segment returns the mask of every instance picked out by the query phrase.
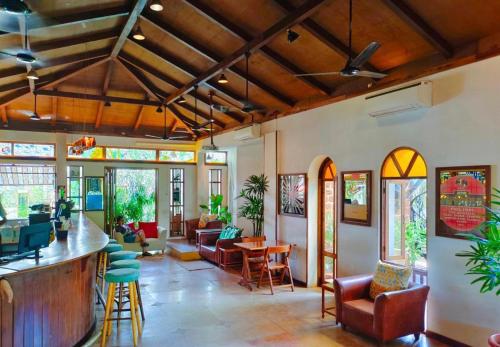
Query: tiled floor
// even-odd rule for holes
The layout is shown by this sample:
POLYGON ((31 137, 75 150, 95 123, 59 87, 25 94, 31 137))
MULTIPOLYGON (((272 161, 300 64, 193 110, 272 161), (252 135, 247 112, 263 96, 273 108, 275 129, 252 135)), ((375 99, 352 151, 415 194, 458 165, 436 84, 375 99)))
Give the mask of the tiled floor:
MULTIPOLYGON (((169 256, 157 256, 141 259, 143 265, 140 281, 146 316, 140 341, 141 346, 189 347, 232 346, 281 346, 285 347, 301 346, 314 347, 329 346, 375 346, 373 341, 345 331, 334 324, 334 317, 321 319, 320 309, 321 295, 318 289, 297 288, 294 293, 283 290, 272 296, 267 287, 251 292, 237 284, 239 277, 236 272, 229 273, 216 268, 194 271, 189 271, 179 265, 179 261, 169 256)), ((132 346, 132 336, 130 328, 130 321, 122 321, 117 331, 115 322, 108 346, 132 346)), ((387 346, 444 346, 424 337, 415 345, 412 337, 391 342, 387 346)), ((98 310, 99 317, 98 328, 102 326, 102 306, 98 310)))

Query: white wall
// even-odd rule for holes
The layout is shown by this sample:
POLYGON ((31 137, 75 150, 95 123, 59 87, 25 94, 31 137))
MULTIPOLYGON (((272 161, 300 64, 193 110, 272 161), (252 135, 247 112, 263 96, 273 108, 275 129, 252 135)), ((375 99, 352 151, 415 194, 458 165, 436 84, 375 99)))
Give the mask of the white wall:
MULTIPOLYGON (((6 159, 0 159, 0 163, 20 162, 37 163, 44 163, 56 165, 57 185, 66 185, 66 165, 82 165, 84 176, 104 176, 104 167, 110 167, 158 169, 158 224, 168 228, 170 217, 169 207, 170 179, 170 168, 175 167, 185 168, 185 219, 194 218, 197 214, 197 165, 175 165, 171 164, 115 162, 81 161, 66 160, 66 146, 82 136, 78 135, 57 133, 46 133, 0 130, 0 141, 15 141, 56 143, 56 161, 41 161, 35 160, 25 161, 6 159)), ((151 142, 151 145, 142 140, 123 137, 96 136, 97 145, 108 146, 120 146, 127 147, 185 149, 194 150, 195 145, 169 145, 165 147, 165 144, 151 142)), ((87 211, 86 215, 102 228, 104 227, 104 211, 87 211)))
MULTIPOLYGON (((338 268, 340 276, 373 272, 376 262, 379 258, 380 168, 387 153, 400 146, 411 146, 422 154, 428 165, 428 252, 430 295, 428 309, 428 329, 474 346, 485 346, 488 335, 498 331, 500 324, 500 300, 493 294, 479 294, 478 286, 470 286, 471 278, 465 276, 464 260, 455 256, 455 252, 468 248, 469 242, 435 236, 435 168, 440 166, 492 164, 492 185, 500 188, 500 177, 497 173, 500 162, 498 151, 500 144, 500 85, 498 81, 500 74, 500 58, 497 57, 427 77, 434 83, 434 106, 428 111, 377 119, 370 118, 363 111, 363 97, 355 98, 265 123, 262 128, 264 134, 278 131, 278 173, 295 173, 308 172, 318 156, 328 156, 334 161, 338 171, 373 169, 373 195, 372 228, 339 223, 338 236, 338 268)), ((278 221, 279 239, 296 244, 297 258, 292 262, 296 278, 315 286, 315 278, 310 274, 316 270, 317 262, 306 250, 309 238, 309 253, 316 251, 314 218, 309 219, 279 216, 278 221)), ((250 153, 238 152, 245 158, 237 157, 238 162, 249 160, 254 163, 258 162, 255 157, 249 159, 248 155, 258 155, 259 151, 255 150, 250 153)), ((216 137, 215 142, 229 142, 231 133, 216 137)), ((265 152, 260 161, 267 160, 274 148, 266 145, 265 152)), ((276 203, 275 196, 266 196, 266 207, 276 203)), ((311 218, 317 213, 310 199, 308 214, 311 218)), ((255 167, 247 164, 248 174, 255 171, 255 167)), ((266 219, 266 226, 272 226, 272 222, 266 219)), ((266 218, 275 217, 266 212, 266 218)), ((238 165, 238 169, 246 169, 243 165, 238 165)), ((240 170, 238 176, 246 176, 240 170)))

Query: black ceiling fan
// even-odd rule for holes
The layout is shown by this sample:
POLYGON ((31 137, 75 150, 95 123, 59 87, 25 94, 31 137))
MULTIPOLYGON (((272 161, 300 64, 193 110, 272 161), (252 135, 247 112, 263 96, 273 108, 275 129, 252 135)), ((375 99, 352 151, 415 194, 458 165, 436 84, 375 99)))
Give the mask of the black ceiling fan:
POLYGON ((365 70, 361 70, 362 66, 371 58, 381 45, 375 41, 370 43, 354 58, 351 57, 352 49, 352 0, 349 0, 349 57, 344 68, 340 71, 299 74, 294 75, 297 76, 312 76, 339 75, 345 77, 366 77, 378 79, 386 77, 387 74, 365 70))
POLYGON ((16 25, 19 31, 21 25, 24 24, 24 33, 23 48, 15 53, 4 51, 0 51, 0 54, 15 57, 17 61, 26 64, 32 64, 37 62, 37 58, 33 55, 29 47, 28 36, 28 19, 31 15, 31 11, 24 2, 20 2, 22 5, 17 4, 19 8, 16 7, 20 12, 17 14, 12 10, 13 6, 7 7, 10 3, 17 3, 17 1, 11 1, 6 1, 7 4, 3 4, 3 0, 0 9, 0 30, 11 32, 7 29, 11 28, 4 28, 2 24, 4 23, 6 19, 4 16, 7 14, 8 17, 14 17, 16 25), (24 16, 23 24, 20 20, 19 16, 24 16), (11 9, 7 11, 5 8, 11 9), (21 11, 24 7, 25 11, 21 11))
POLYGON ((18 110, 18 112, 27 116, 32 120, 36 121, 43 120, 51 120, 54 115, 49 114, 40 116, 37 112, 37 96, 35 93, 34 98, 34 111, 24 110, 18 110))
POLYGON ((146 137, 158 139, 165 141, 172 140, 193 140, 193 136, 185 136, 190 134, 188 134, 181 136, 169 136, 168 133, 167 124, 167 120, 166 107, 164 107, 164 132, 163 136, 159 136, 155 135, 145 134, 146 137))
POLYGON ((33 27, 43 27, 49 24, 55 24, 54 21, 43 15, 39 10, 45 2, 37 0, 30 1, 22 0, 0 0, 0 30, 9 33, 19 33, 21 29, 19 25, 19 18, 23 16, 25 20, 30 22, 33 27))

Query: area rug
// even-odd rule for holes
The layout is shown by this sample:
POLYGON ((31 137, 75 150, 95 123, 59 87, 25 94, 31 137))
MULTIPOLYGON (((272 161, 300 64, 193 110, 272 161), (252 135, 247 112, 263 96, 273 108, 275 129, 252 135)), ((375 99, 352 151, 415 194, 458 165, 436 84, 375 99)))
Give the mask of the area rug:
POLYGON ((211 264, 205 261, 199 260, 195 261, 187 261, 179 263, 180 266, 189 271, 195 271, 200 270, 211 269, 215 267, 211 264))

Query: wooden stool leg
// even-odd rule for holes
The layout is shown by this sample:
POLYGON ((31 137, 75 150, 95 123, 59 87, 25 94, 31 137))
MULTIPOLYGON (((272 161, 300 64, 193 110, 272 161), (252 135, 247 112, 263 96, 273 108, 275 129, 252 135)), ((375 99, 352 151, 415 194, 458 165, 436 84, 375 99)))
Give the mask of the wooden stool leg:
POLYGON ((105 289, 105 278, 107 263, 107 252, 104 252, 103 258, 102 271, 102 280, 101 278, 102 283, 101 292, 104 293, 105 289))
POLYGON ((260 273, 259 280, 257 284, 257 288, 260 288, 260 286, 262 282, 263 277, 265 268, 265 266, 262 266, 260 273))
POLYGON ((136 288, 138 297, 138 301, 141 315, 141 317, 143 321, 145 320, 145 316, 143 307, 141 294, 140 289, 139 281, 136 281, 136 288))
POLYGON ((118 311, 117 328, 119 327, 123 302, 123 283, 120 283, 119 286, 119 290, 118 311))
POLYGON ((105 315, 103 325, 101 340, 101 347, 105 347, 106 343, 108 327, 108 321, 111 317, 110 318, 113 309, 114 297, 114 288, 115 284, 111 282, 108 292, 107 300, 105 310, 105 315))
POLYGON ((267 271, 270 284, 271 294, 274 295, 273 284, 271 270, 270 272, 269 268, 266 268, 267 271))
POLYGON ((135 298, 134 289, 135 283, 133 282, 129 282, 128 284, 130 300, 130 310, 132 325, 133 342, 134 346, 137 346, 137 320, 135 306, 135 298))
POLYGON ((139 316, 139 308, 138 304, 139 298, 138 291, 138 287, 135 283, 134 288, 134 300, 135 312, 137 323, 138 333, 141 334, 142 334, 142 326, 141 321, 138 316, 139 316))

